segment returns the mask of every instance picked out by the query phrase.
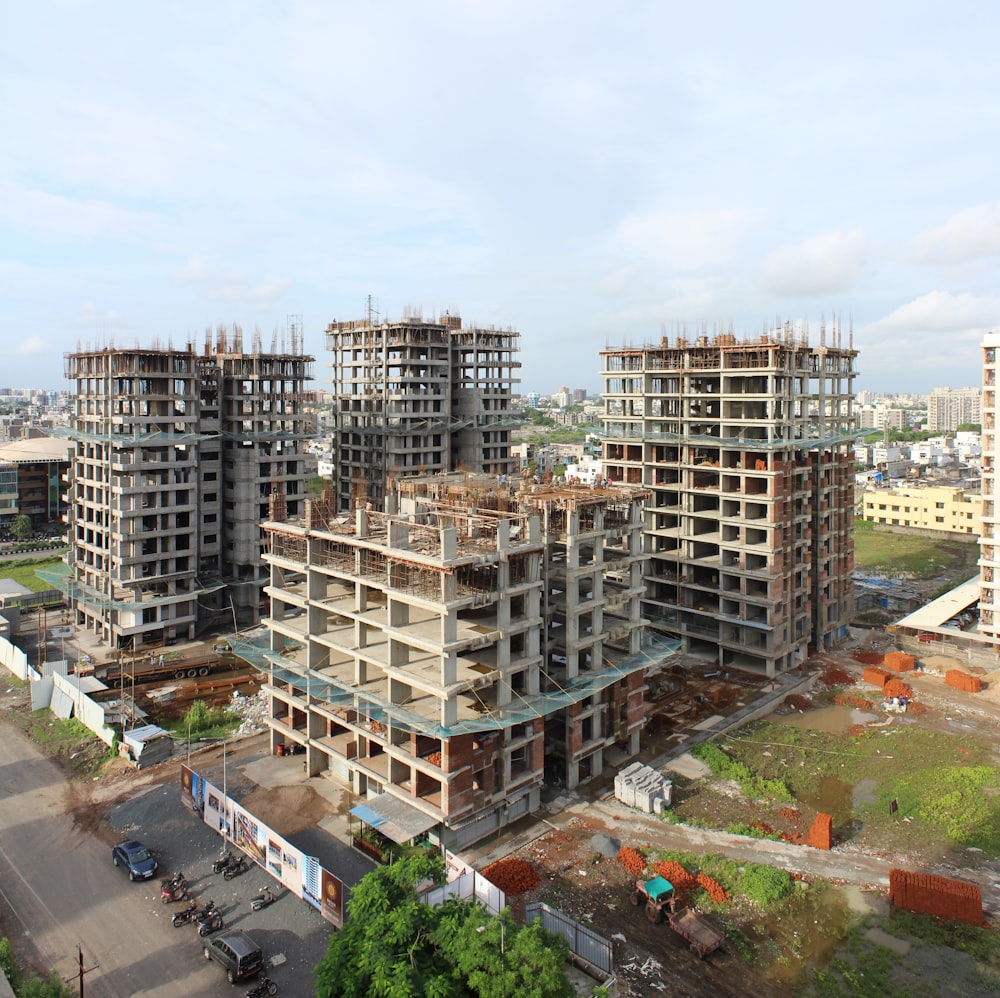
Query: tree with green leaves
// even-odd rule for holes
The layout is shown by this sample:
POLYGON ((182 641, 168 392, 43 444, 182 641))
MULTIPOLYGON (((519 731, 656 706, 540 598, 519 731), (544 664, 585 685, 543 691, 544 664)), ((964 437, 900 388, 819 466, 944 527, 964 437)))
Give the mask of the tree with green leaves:
POLYGON ((0 938, 0 968, 17 998, 72 998, 73 992, 67 988, 57 972, 53 970, 46 979, 32 973, 25 975, 19 968, 8 938, 0 938))
POLYGON ((515 924, 507 911, 492 919, 476 901, 451 899, 439 906, 429 906, 417 899, 417 886, 423 883, 442 884, 446 878, 442 858, 417 852, 369 873, 353 888, 343 929, 331 937, 326 958, 314 969, 317 998, 467 998, 504 998, 571 998, 574 992, 562 968, 569 948, 563 938, 545 933, 539 921, 525 927, 515 924))
POLYGON ((24 541, 30 538, 32 531, 32 524, 30 515, 22 513, 14 517, 11 528, 13 535, 20 541, 24 541))

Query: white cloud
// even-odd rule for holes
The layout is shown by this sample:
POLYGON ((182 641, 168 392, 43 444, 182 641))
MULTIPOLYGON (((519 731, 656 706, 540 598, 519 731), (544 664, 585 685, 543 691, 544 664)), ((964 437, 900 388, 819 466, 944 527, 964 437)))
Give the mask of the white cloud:
POLYGON ((100 199, 82 199, 35 190, 13 182, 0 182, 0 221, 8 226, 22 228, 38 236, 81 239, 91 241, 98 237, 148 245, 162 241, 168 232, 174 231, 175 227, 153 212, 125 207, 100 199))
POLYGON ((983 334, 991 329, 1000 328, 1000 297, 932 291, 901 305, 884 317, 858 330, 855 341, 861 348, 862 366, 868 369, 908 369, 933 374, 938 384, 944 384, 956 378, 964 383, 974 382, 979 347, 983 334))
POLYGON ((950 263, 963 262, 980 258, 1000 256, 1000 203, 987 203, 973 206, 952 215, 943 225, 925 230, 913 239, 910 247, 912 258, 918 263, 950 263))
POLYGON ((117 309, 102 309, 92 302, 85 302, 80 309, 75 319, 75 325, 88 327, 102 333, 111 330, 122 330, 128 328, 129 323, 117 309))
POLYGON ((683 271, 687 271, 730 261, 737 255, 739 243, 754 221, 749 211, 731 209, 717 209, 700 212, 677 212, 666 210, 630 213, 619 221, 611 236, 612 251, 617 254, 623 252, 647 258, 660 266, 683 271))
POLYGON ((211 280, 211 273, 206 257, 199 255, 192 255, 181 266, 174 271, 172 279, 175 283, 183 285, 198 284, 211 280))
POLYGON ((255 281, 245 275, 228 273, 220 266, 210 261, 203 255, 193 254, 173 272, 172 279, 175 284, 192 286, 200 290, 206 299, 213 301, 231 302, 257 311, 266 309, 275 302, 281 299, 292 285, 292 279, 265 277, 255 281))
POLYGON ((292 284, 291 280, 266 278, 254 285, 242 278, 232 278, 212 283, 206 290, 207 296, 213 300, 241 303, 253 309, 261 309, 279 300, 292 284))
POLYGON ((51 348, 50 344, 45 340, 38 336, 30 336, 18 343, 14 351, 17 356, 34 356, 43 354, 49 352, 51 348))
POLYGON ((957 295, 941 291, 932 291, 900 306, 884 318, 868 326, 869 330, 888 332, 954 333, 983 331, 997 325, 1000 320, 1000 296, 979 296, 966 293, 957 295))
POLYGON ((863 279, 871 249, 871 242, 861 229, 846 231, 839 230, 812 237, 798 244, 781 246, 770 253, 761 262, 758 276, 760 284, 765 291, 782 297, 809 297, 849 291, 863 279))

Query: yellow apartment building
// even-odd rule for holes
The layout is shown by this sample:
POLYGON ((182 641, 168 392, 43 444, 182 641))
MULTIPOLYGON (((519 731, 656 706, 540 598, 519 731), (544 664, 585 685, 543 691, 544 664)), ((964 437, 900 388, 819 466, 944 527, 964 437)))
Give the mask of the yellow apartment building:
POLYGON ((982 511, 982 495, 956 486, 930 486, 926 487, 866 490, 862 496, 862 518, 875 524, 950 532, 979 536, 982 511))

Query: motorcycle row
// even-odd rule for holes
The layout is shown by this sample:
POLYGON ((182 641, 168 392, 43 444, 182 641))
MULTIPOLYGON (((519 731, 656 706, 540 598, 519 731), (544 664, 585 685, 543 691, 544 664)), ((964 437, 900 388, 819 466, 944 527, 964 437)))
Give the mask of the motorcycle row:
MULTIPOLYGON (((175 928, 192 922, 197 924, 199 936, 205 937, 224 928, 224 922, 220 909, 212 899, 202 906, 188 894, 188 883, 182 872, 176 872, 173 876, 161 881, 161 900, 164 904, 179 901, 188 901, 189 905, 173 915, 172 923, 175 928)), ((250 864, 244 856, 237 856, 227 849, 213 864, 213 874, 222 873, 227 881, 250 869, 250 864)), ((261 998, 277 994, 277 985, 263 974, 255 986, 246 993, 246 998, 261 998)), ((261 893, 250 899, 251 911, 259 911, 273 903, 277 898, 268 885, 261 893)))

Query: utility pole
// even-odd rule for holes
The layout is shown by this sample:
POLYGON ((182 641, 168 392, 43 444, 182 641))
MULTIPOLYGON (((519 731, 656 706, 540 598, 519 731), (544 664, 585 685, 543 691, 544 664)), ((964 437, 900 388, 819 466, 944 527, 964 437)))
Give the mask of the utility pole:
POLYGON ((84 959, 82 951, 82 947, 78 943, 78 969, 76 974, 64 980, 67 984, 74 979, 79 979, 79 994, 80 998, 84 998, 84 975, 98 968, 99 964, 95 963, 92 967, 84 967, 84 959))

